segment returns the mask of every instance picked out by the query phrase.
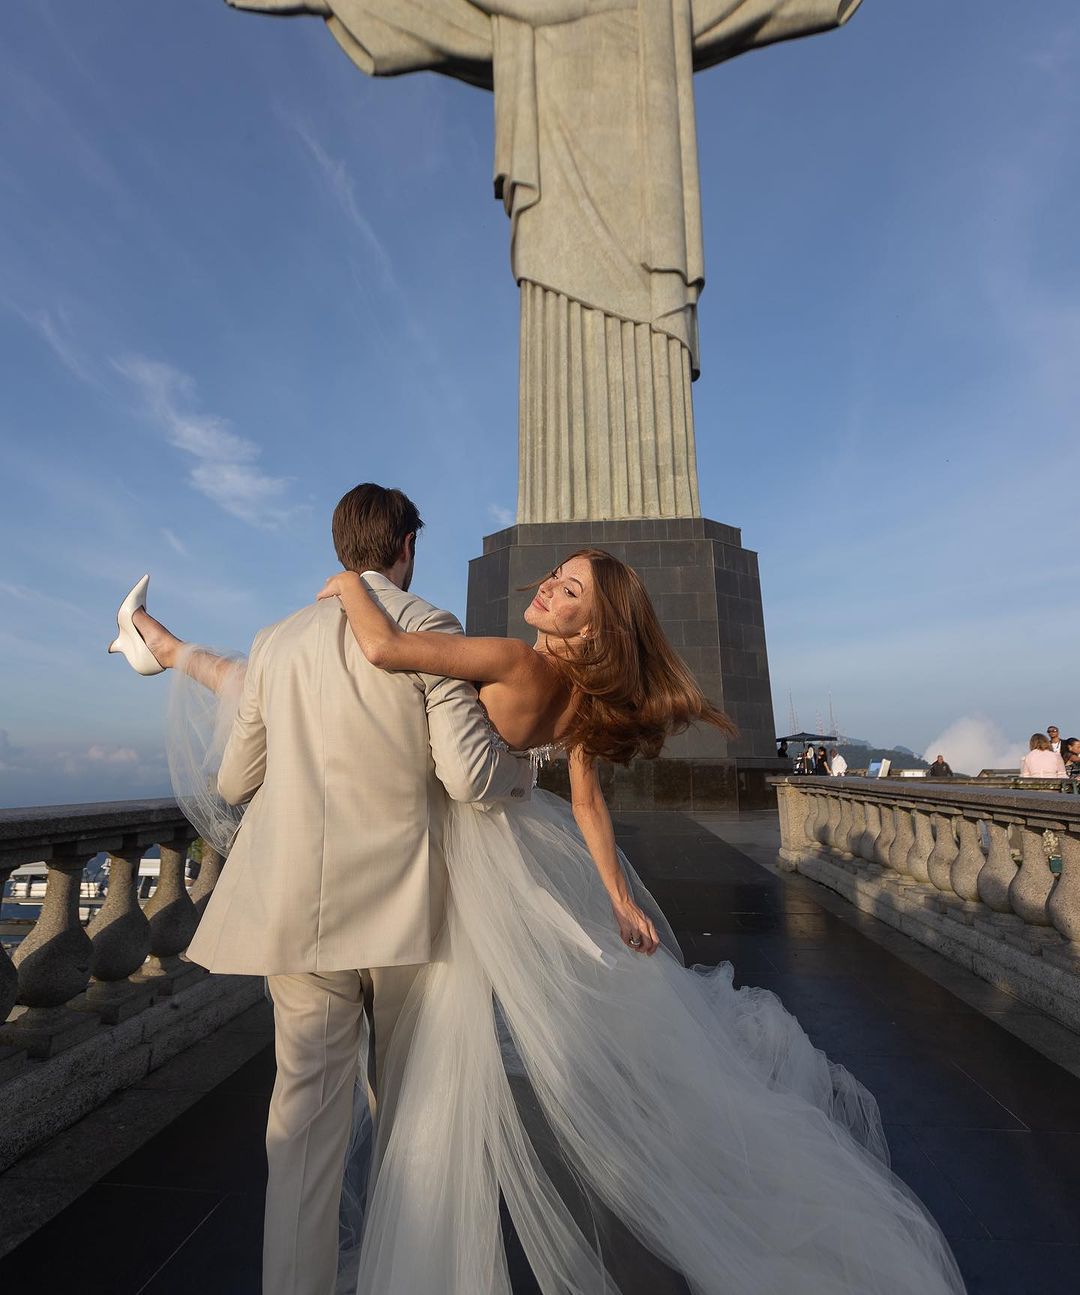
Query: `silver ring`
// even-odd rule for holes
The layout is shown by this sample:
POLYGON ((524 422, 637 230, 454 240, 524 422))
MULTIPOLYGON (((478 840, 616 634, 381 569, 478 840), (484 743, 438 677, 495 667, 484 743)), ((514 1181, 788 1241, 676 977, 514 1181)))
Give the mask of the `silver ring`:
POLYGON ((642 940, 640 936, 634 936, 630 938, 629 943, 634 948, 641 947, 642 943, 642 940))

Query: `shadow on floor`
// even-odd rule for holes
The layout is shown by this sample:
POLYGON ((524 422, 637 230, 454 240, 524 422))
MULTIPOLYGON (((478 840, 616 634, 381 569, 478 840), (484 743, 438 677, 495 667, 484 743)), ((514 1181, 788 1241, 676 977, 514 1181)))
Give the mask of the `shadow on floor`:
MULTIPOLYGON (((738 981, 774 989, 820 1047, 852 1070, 876 1094, 887 1124, 896 1172, 921 1196, 953 1245, 972 1295, 1065 1295, 1080 1284, 1080 1081, 815 902, 812 882, 769 874, 734 848, 681 815, 626 815, 619 823, 619 838, 677 930, 688 962, 733 961, 738 981)), ((215 1088, 0 1262, 0 1288, 86 1295, 258 1295, 265 1166, 262 1137, 275 1063, 268 1047, 215 1088)), ((515 1240, 508 1245, 516 1295, 537 1290, 515 1240)), ((1011 1000, 1004 993, 985 1008, 1005 1013, 1011 1000)))

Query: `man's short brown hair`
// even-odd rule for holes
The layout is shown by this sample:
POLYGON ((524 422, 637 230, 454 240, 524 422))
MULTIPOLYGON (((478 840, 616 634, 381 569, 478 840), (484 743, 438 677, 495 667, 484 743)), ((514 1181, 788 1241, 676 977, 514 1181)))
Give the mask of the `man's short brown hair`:
POLYGON ((423 525, 416 506, 402 491, 370 483, 361 483, 345 494, 335 508, 332 524, 332 533, 335 551, 344 569, 359 572, 366 570, 387 570, 396 563, 407 537, 418 533, 423 525))

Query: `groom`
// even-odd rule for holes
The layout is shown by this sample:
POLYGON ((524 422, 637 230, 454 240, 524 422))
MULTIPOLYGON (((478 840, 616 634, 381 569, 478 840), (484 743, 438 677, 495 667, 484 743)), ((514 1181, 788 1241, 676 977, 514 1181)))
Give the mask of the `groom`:
MULTIPOLYGON (((446 797, 467 801, 528 797, 532 779, 529 763, 496 749, 473 686, 443 677, 378 671, 361 654, 336 598, 313 604, 255 635, 240 704, 218 775, 218 791, 230 804, 249 803, 224 870, 189 950, 189 957, 214 972, 266 975, 274 1004, 277 1071, 267 1129, 268 1182, 265 1217, 263 1295, 333 1295, 337 1263, 339 1206, 363 1018, 373 1034, 369 1083, 385 1105, 384 1064, 401 1008, 418 971, 429 959, 443 916, 447 877, 442 852, 446 797)), ((344 495, 333 514, 333 540, 342 567, 361 573, 387 613, 404 629, 461 633, 457 619, 408 593, 421 518, 402 492, 364 483, 344 495)))

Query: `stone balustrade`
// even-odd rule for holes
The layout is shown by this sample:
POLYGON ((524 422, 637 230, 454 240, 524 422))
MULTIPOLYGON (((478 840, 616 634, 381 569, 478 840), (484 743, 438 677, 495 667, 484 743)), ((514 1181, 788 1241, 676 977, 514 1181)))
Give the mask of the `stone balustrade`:
POLYGON ((782 840, 781 865, 830 887, 855 904, 1001 987, 1034 1004, 1075 1029, 1080 1029, 1080 798, 1049 791, 932 782, 795 776, 772 780, 777 791, 782 840))
POLYGON ((223 866, 222 856, 205 848, 198 877, 189 890, 185 872, 188 849, 196 834, 172 799, 0 811, 0 883, 22 864, 43 861, 49 872, 40 914, 10 955, 0 945, 0 1095, 4 1095, 8 1129, 0 1135, 0 1167, 42 1137, 85 1113, 115 1089, 132 1082, 260 998, 262 983, 252 977, 213 977, 183 957, 223 866), (101 851, 109 855, 108 895, 85 929, 80 918, 80 889, 84 866, 101 851), (140 904, 139 863, 150 845, 160 846, 160 871, 153 897, 140 904), (93 1073, 94 1083, 73 1094, 59 1079, 51 1086, 46 1071, 58 1077, 70 1072, 93 1073), (53 1111, 37 1110, 51 1091, 55 1099, 53 1111))

